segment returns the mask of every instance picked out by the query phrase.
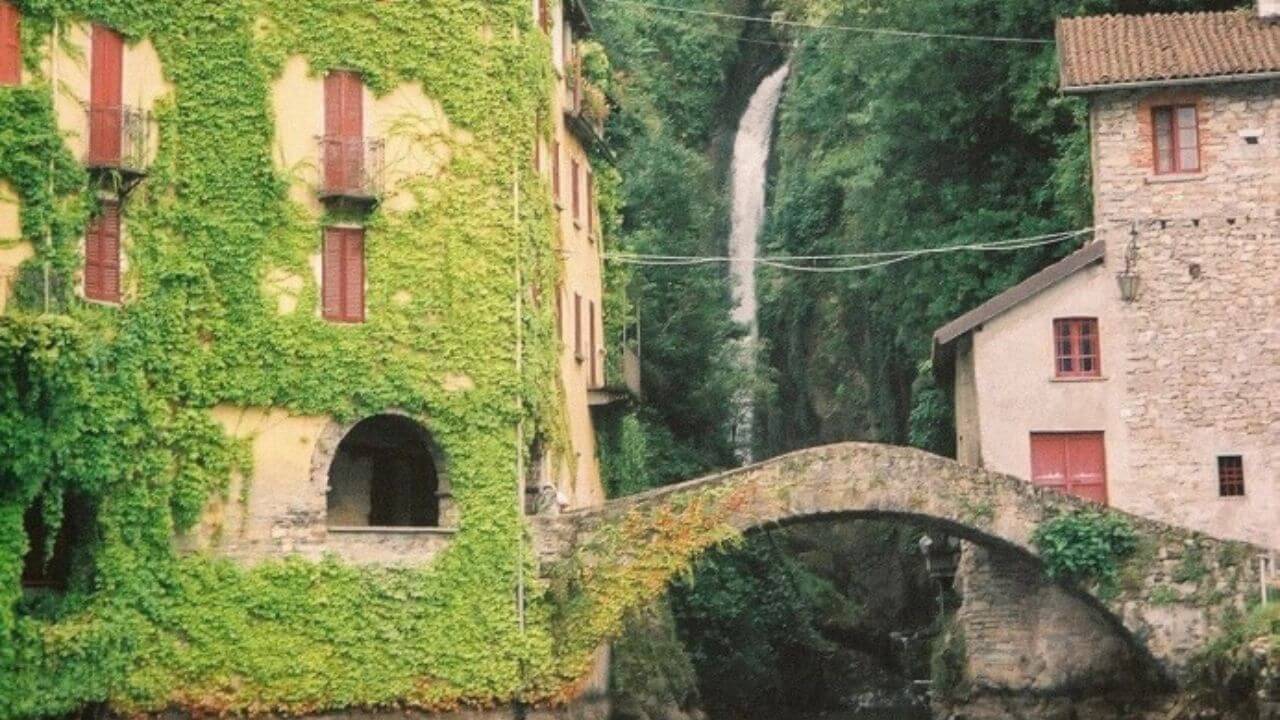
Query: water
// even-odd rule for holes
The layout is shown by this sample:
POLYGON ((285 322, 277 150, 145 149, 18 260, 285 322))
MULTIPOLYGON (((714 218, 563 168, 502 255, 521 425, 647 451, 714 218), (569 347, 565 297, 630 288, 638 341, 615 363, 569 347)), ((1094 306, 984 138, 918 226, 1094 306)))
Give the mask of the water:
MULTIPOLYGON (((758 338, 756 278, 754 261, 757 255, 759 235, 765 217, 767 172, 773 125, 789 67, 784 65, 763 80, 751 98, 741 119, 735 141, 731 168, 732 190, 732 220, 729 250, 734 306, 732 313, 734 321, 747 327, 749 335, 741 342, 740 355, 749 376, 753 375, 758 338)), ((736 400, 735 445, 740 462, 746 463, 752 460, 751 444, 752 434, 753 388, 749 385, 740 391, 736 400)))

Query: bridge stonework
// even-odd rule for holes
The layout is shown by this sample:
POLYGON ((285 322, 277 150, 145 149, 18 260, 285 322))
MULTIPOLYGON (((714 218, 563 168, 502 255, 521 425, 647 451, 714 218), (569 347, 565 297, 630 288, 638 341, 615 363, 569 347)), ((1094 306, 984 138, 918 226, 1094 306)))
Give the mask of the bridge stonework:
MULTIPOLYGON (((534 540, 543 571, 553 585, 571 573, 577 608, 566 651, 585 653, 617 632, 624 614, 653 600, 705 550, 761 527, 824 518, 898 518, 947 532, 983 547, 1038 563, 1032 536, 1039 524, 1059 514, 1097 506, 1002 475, 967 466, 914 449, 873 444, 847 443, 800 451, 748 467, 609 502, 599 508, 534 520, 534 540)), ((1121 636, 1128 637, 1155 675, 1171 681, 1186 679, 1191 659, 1245 610, 1249 596, 1258 586, 1257 556, 1267 551, 1244 543, 1220 540, 1147 519, 1107 510, 1124 516, 1139 538, 1139 551, 1122 563, 1119 590, 1100 596, 1095 588, 1063 587, 1097 609, 1121 636)))

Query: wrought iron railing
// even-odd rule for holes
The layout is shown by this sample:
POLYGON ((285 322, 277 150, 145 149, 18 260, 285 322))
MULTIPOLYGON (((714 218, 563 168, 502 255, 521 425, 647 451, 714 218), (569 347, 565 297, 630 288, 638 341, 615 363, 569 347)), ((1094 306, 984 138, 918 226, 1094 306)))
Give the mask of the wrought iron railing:
POLYGON ((137 173, 143 173, 147 166, 151 126, 150 114, 138 108, 125 105, 102 105, 90 104, 87 108, 89 139, 86 165, 91 168, 109 169, 137 173))
POLYGON ((380 197, 383 191, 385 144, 381 139, 327 135, 319 137, 321 168, 320 194, 322 198, 350 198, 371 200, 380 197))

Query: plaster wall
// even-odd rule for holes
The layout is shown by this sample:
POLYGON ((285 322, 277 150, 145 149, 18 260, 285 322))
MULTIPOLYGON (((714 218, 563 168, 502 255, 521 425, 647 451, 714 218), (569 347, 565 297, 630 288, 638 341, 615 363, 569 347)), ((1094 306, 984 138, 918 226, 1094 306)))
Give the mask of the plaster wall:
MULTIPOLYGON (((442 528, 331 528, 327 522, 328 464, 346 429, 322 416, 297 416, 280 409, 217 406, 212 414, 230 436, 248 441, 252 450, 253 468, 251 478, 235 477, 226 498, 212 502, 199 526, 179 541, 183 549, 215 552, 248 564, 295 553, 314 560, 329 552, 352 563, 408 566, 426 564, 450 543, 453 531, 442 528)), ((354 519, 357 510, 350 499, 337 510, 354 519)))
POLYGON ((22 240, 20 200, 9 183, 0 180, 0 314, 3 314, 20 265, 35 254, 31 244, 22 240))
POLYGON ((977 455, 983 467, 1029 480, 1031 474, 1030 434, 1034 432, 1104 432, 1110 505, 1137 512, 1143 504, 1124 473, 1130 449, 1120 410, 1125 389, 1125 330, 1118 313, 1118 291, 1110 267, 1095 263, 987 323, 972 333, 972 353, 957 355, 957 379, 967 372, 966 359, 972 365, 974 398, 957 407, 958 428, 980 427, 977 455), (1096 379, 1059 379, 1055 377, 1053 320, 1066 317, 1097 317, 1099 325, 1102 376, 1096 379))

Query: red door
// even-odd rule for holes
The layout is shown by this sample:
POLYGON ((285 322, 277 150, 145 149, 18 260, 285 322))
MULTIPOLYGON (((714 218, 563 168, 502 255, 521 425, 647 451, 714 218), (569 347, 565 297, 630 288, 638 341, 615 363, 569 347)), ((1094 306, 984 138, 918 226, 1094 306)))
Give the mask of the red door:
POLYGON ((1031 433, 1032 480, 1034 484, 1050 488, 1102 504, 1107 504, 1107 494, 1104 433, 1100 432, 1083 432, 1079 433, 1031 433))
POLYGON ((16 6, 6 0, 0 0, 0 85, 18 85, 21 80, 20 19, 20 14, 16 6))
POLYGON ((120 163, 123 113, 122 100, 123 40, 121 36, 109 28, 95 24, 92 31, 90 94, 89 164, 112 167, 120 163))
POLYGON ((348 71, 332 71, 326 76, 325 91, 325 183, 329 190, 339 192, 357 191, 361 188, 363 172, 363 86, 359 74, 348 71))

